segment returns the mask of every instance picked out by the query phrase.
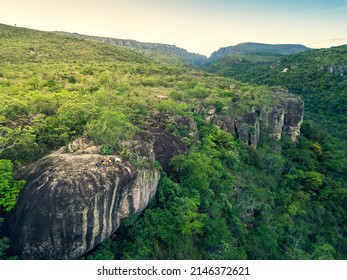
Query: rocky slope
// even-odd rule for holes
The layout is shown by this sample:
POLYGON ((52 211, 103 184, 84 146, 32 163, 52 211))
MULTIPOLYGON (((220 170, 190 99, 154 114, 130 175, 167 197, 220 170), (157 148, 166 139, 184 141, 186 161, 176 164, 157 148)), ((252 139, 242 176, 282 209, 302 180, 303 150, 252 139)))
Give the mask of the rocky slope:
POLYGON ((280 104, 272 107, 264 107, 259 110, 252 109, 254 110, 240 116, 236 116, 232 114, 218 114, 215 106, 210 106, 206 108, 202 106, 199 106, 195 109, 204 116, 205 120, 232 134, 237 136, 244 142, 256 148, 258 144, 261 134, 265 133, 277 140, 281 140, 282 134, 288 135, 292 141, 295 141, 300 134, 300 129, 303 122, 304 108, 304 103, 301 98, 287 96, 289 97, 284 98, 280 104))

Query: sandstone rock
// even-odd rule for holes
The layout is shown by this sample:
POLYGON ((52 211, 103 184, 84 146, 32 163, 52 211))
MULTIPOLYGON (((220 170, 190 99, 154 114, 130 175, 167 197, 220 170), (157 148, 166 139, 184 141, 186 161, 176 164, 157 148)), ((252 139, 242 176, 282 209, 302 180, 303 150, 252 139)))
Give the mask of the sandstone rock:
POLYGON ((95 146, 90 139, 82 137, 81 137, 68 144, 68 145, 60 149, 60 152, 66 153, 81 154, 92 154, 90 153, 100 154, 100 152, 101 150, 99 146, 95 146))
POLYGON ((217 110, 216 107, 211 105, 206 108, 202 105, 204 104, 199 104, 195 109, 194 111, 200 114, 204 115, 206 121, 211 123, 213 119, 215 116, 217 110))

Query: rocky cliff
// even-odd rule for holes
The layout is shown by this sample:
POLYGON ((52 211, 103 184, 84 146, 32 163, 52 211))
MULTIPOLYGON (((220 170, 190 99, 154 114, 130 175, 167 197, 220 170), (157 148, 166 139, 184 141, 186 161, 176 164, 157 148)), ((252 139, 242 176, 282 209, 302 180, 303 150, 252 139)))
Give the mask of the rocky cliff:
MULTIPOLYGON (((98 148, 87 141, 79 140, 57 151, 20 171, 16 176, 26 180, 27 184, 20 196, 17 204, 6 223, 13 246, 13 251, 25 259, 73 259, 81 256, 92 249, 117 230, 122 219, 143 210, 154 196, 159 178, 159 172, 153 168, 137 168, 116 155, 109 156, 106 162, 104 157, 98 153, 98 148)), ((147 147, 141 146, 142 151, 148 159, 153 151, 147 147)))
POLYGON ((252 109, 250 112, 238 115, 230 109, 228 114, 221 114, 216 112, 216 107, 211 105, 207 107, 200 105, 196 108, 196 112, 202 114, 207 122, 211 123, 226 131, 240 138, 244 142, 256 148, 258 144, 261 134, 265 133, 274 138, 280 140, 283 134, 288 135, 292 141, 295 141, 300 134, 301 125, 303 121, 304 109, 304 103, 302 99, 288 95, 283 97, 283 99, 275 105, 268 107, 264 107, 258 110, 252 109))

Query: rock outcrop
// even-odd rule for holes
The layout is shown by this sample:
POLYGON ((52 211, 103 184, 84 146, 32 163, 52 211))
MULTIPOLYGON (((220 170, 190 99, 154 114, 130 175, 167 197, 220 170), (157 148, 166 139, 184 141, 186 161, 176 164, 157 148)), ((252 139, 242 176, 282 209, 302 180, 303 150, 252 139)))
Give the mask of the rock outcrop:
POLYGON ((244 142, 256 148, 258 145, 260 134, 259 118, 256 112, 250 112, 238 118, 235 124, 237 134, 240 139, 244 142))
MULTIPOLYGON (((160 173, 152 167, 137 168, 116 155, 109 156, 106 161, 104 157, 97 153, 98 148, 88 141, 78 140, 73 143, 43 158, 20 171, 16 176, 27 181, 27 185, 21 193, 15 208, 6 222, 6 227, 13 246, 13 251, 25 259, 73 259, 81 256, 92 249, 117 230, 120 224, 121 219, 142 211, 155 195, 160 173)), ((140 147, 138 154, 143 155, 147 158, 153 153, 153 145, 147 145, 140 147)), ((133 144, 132 149, 139 148, 133 144)))
POLYGON ((244 142, 256 148, 258 144, 261 134, 265 133, 274 138, 280 140, 283 134, 288 135, 292 141, 295 141, 300 134, 300 129, 303 121, 304 107, 304 101, 298 97, 288 96, 284 96, 282 100, 279 104, 270 107, 266 107, 256 110, 237 116, 236 112, 227 114, 221 114, 216 112, 216 108, 211 105, 205 108, 203 105, 200 105, 194 110, 198 113, 203 115, 206 122, 211 123, 228 132, 240 138, 244 142))
POLYGON ((269 135, 279 140, 281 139, 283 133, 289 136, 292 141, 296 141, 297 138, 300 134, 301 125, 303 121, 304 109, 304 104, 303 100, 299 98, 295 98, 291 97, 286 99, 283 103, 271 108, 262 110, 260 116, 262 123, 263 128, 269 133, 269 135))

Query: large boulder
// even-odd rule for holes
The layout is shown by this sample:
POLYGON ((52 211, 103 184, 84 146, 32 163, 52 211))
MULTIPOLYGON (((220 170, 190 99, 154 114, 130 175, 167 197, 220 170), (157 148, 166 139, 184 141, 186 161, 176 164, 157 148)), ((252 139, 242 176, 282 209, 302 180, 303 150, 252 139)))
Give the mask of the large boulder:
MULTIPOLYGON (((121 219, 142 211, 155 195, 160 173, 152 167, 138 168, 116 155, 106 158, 98 153, 98 148, 85 141, 78 140, 73 143, 57 151, 24 168, 17 173, 16 177, 27 180, 27 184, 20 195, 16 206, 6 221, 6 229, 11 240, 13 252, 25 259, 76 259, 94 248, 106 238, 116 231, 120 224, 121 219)), ((151 154, 152 150, 146 153, 151 154)))

